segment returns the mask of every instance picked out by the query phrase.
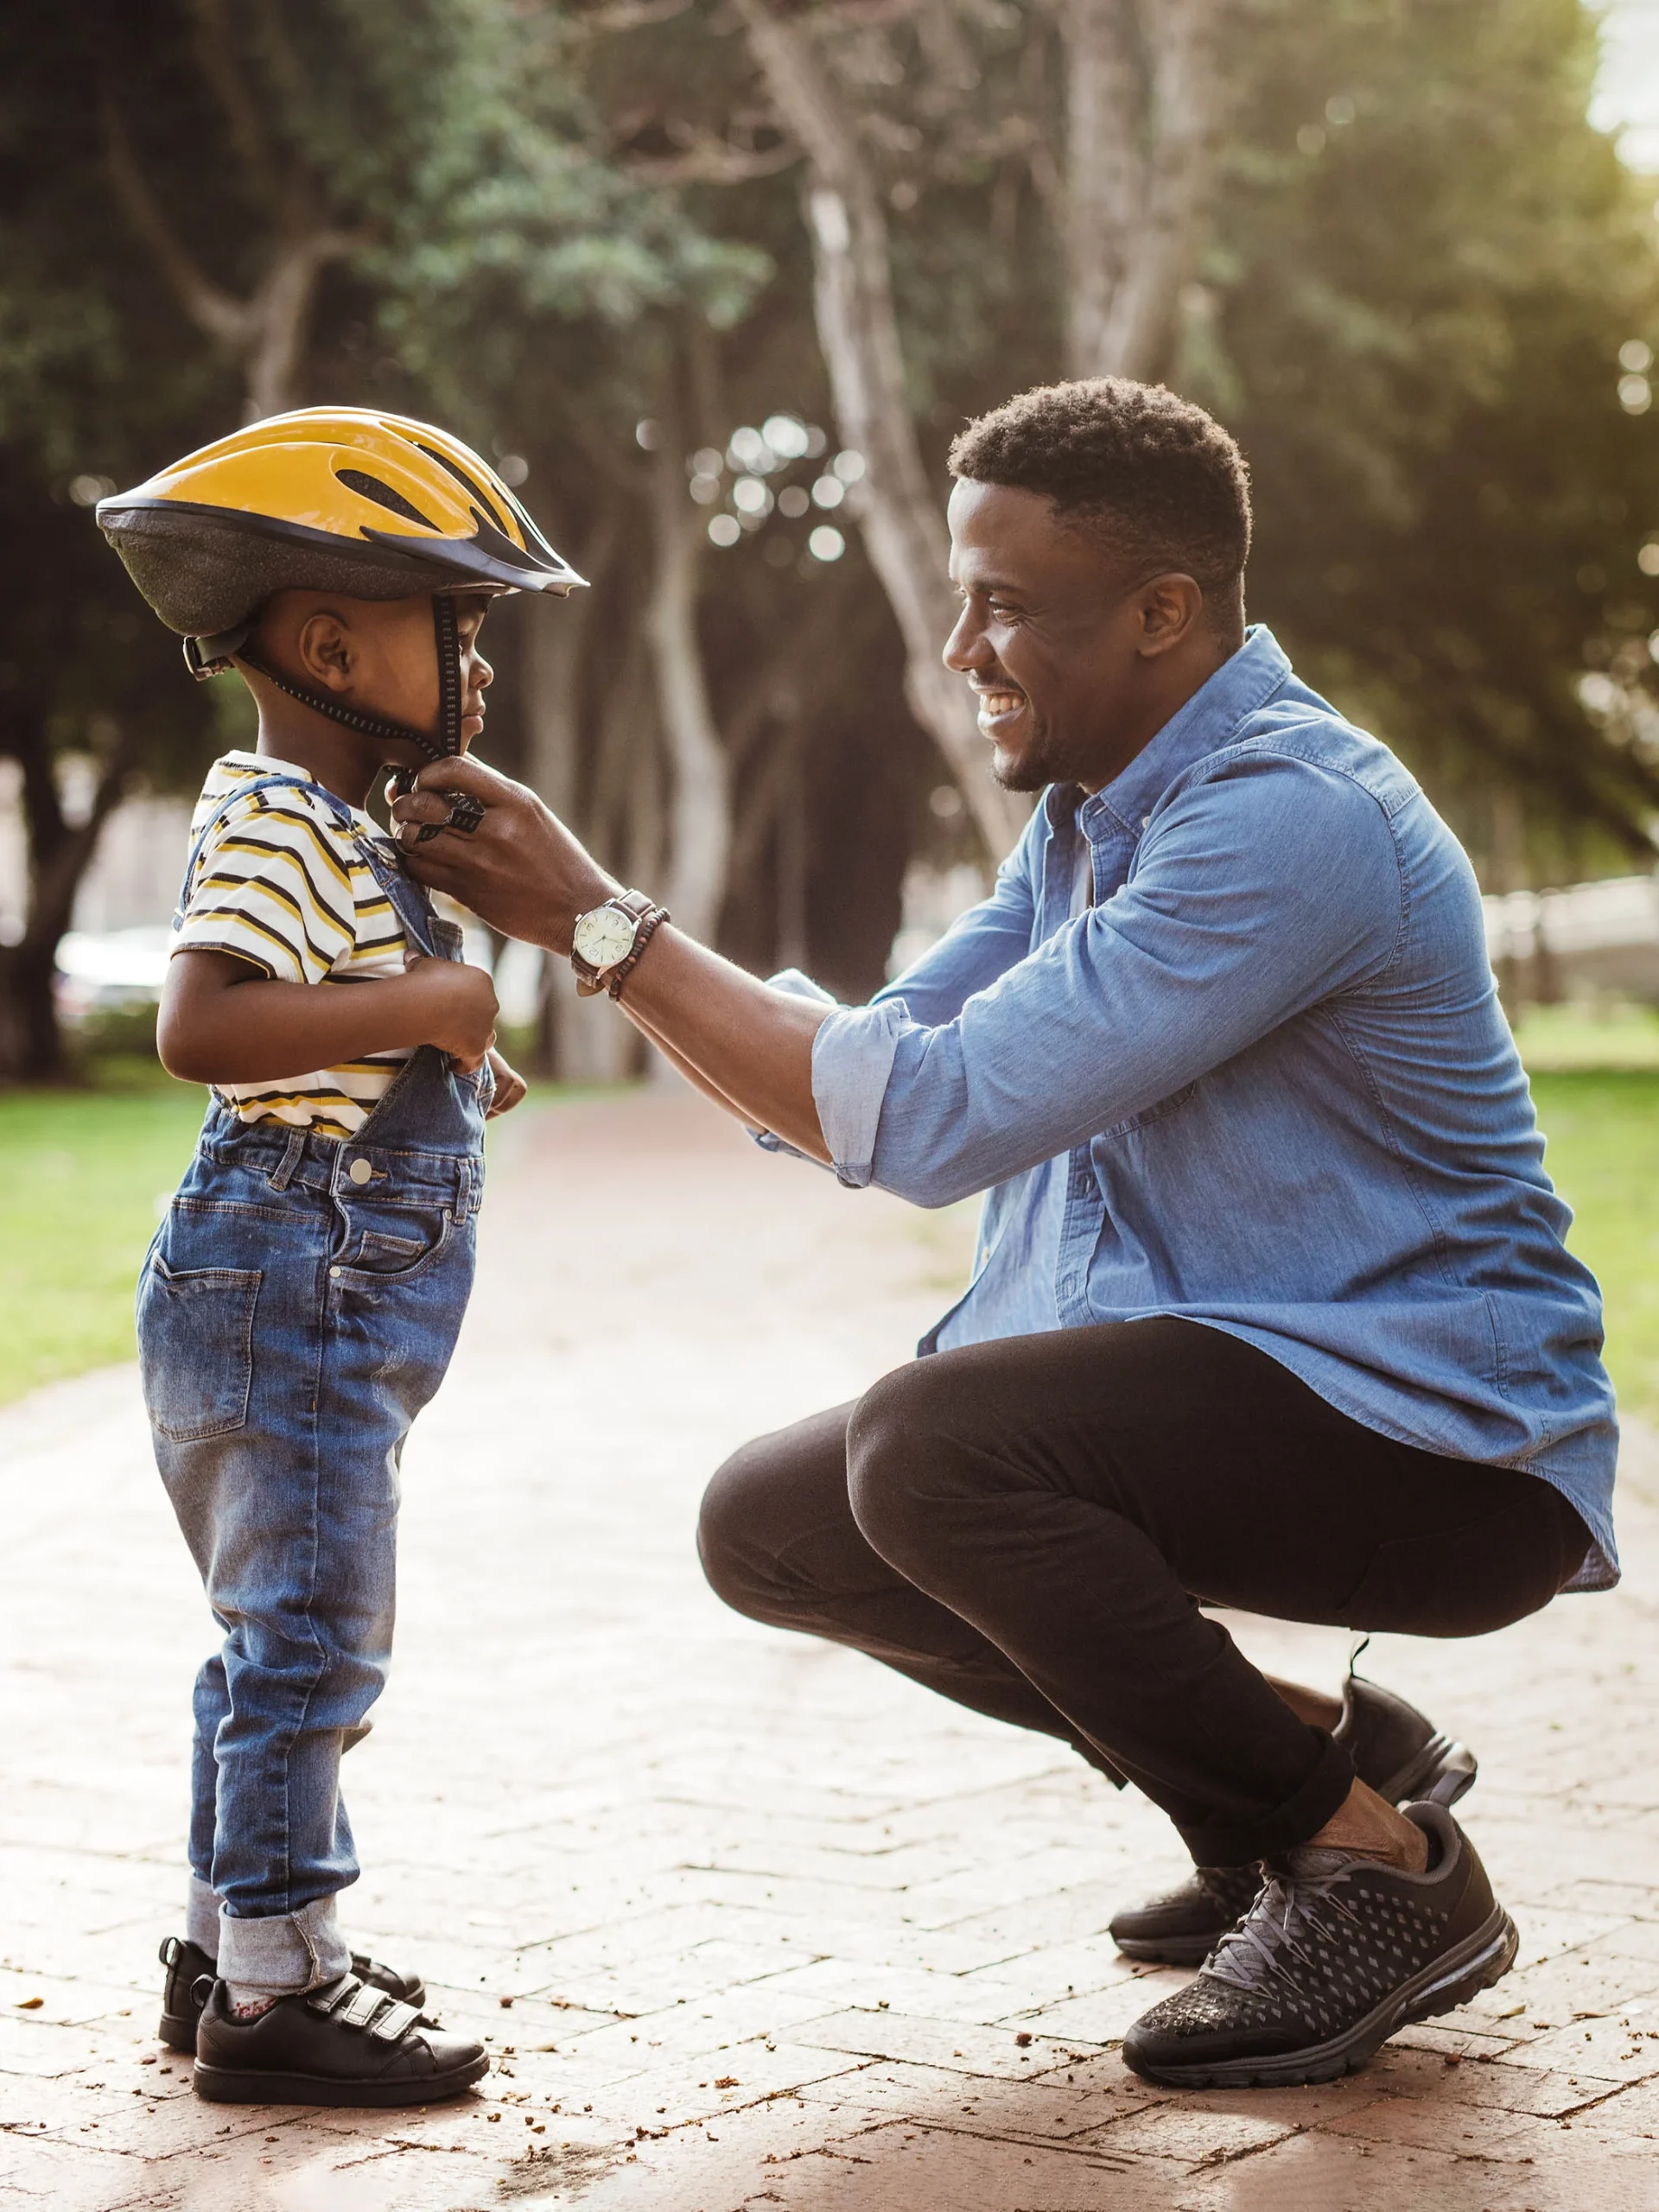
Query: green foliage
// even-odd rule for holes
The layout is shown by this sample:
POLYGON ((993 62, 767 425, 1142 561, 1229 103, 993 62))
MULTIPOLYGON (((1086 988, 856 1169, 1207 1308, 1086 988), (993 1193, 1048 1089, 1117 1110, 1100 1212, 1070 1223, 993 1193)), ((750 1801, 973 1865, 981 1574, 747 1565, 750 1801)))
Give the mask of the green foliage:
POLYGON ((1247 18, 1248 90, 1228 153, 1203 283, 1192 292, 1179 376, 1236 429, 1253 462, 1259 531, 1250 597, 1305 664, 1402 747, 1482 857, 1492 841, 1485 795, 1495 782, 1521 786, 1544 822, 1595 824, 1642 853, 1659 777, 1629 727, 1594 727, 1577 691, 1585 670, 1609 668, 1644 687, 1659 592, 1636 558, 1659 517, 1659 440, 1651 420, 1620 406, 1618 349, 1628 340, 1657 341, 1652 188, 1630 175, 1585 116, 1596 56, 1594 19, 1576 0, 1510 0, 1498 8, 1437 0, 1262 0, 1247 18))

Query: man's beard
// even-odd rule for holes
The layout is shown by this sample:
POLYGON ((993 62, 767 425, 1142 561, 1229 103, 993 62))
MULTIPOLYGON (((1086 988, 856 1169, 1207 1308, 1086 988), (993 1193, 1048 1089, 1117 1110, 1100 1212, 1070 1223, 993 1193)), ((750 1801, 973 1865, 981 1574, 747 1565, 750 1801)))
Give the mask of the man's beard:
POLYGON ((1006 765, 994 750, 991 768, 994 781, 1004 791, 1022 794, 1038 792, 1052 784, 1071 779, 1069 768, 1052 756, 1045 729, 1035 728, 1032 741, 1014 761, 1006 765))

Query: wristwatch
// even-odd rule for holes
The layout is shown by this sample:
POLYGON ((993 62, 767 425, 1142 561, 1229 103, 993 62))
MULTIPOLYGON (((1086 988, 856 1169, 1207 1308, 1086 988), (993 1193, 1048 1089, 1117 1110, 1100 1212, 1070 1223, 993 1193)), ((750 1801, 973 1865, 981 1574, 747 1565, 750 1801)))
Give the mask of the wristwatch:
POLYGON ((575 924, 570 958, 579 995, 588 997, 604 990, 615 1001, 654 933, 671 917, 644 893, 631 889, 578 916, 575 924))

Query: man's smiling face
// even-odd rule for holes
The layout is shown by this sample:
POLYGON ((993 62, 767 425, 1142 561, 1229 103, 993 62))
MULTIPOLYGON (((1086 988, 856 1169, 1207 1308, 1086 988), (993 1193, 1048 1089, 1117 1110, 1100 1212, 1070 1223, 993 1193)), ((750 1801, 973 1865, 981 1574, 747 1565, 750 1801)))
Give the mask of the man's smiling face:
POLYGON ((1057 519, 1050 498, 1017 488, 959 479, 950 499, 950 575, 963 600, 962 613, 944 652, 946 665, 967 677, 977 702, 979 728, 993 746, 992 773, 1006 790, 1032 792, 1052 782, 1073 781, 1095 791, 1119 773, 1173 711, 1166 660, 1185 661, 1202 625, 1202 593, 1187 576, 1147 577, 1123 566, 1091 533, 1057 519))

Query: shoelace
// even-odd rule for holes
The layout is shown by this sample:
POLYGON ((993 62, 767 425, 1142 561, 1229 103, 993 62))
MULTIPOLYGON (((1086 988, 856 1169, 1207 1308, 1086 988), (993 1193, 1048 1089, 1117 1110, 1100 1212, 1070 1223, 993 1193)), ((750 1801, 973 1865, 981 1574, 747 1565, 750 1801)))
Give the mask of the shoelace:
POLYGON ((1241 1923, 1221 1938, 1204 1968, 1206 1974, 1246 1991, 1255 1991, 1263 1979, 1275 1978, 1281 1971, 1281 1951, 1311 1969, 1316 1964, 1303 1939, 1317 1940, 1331 1932, 1319 1920, 1322 1908, 1359 1929, 1363 1923, 1335 1891, 1352 1871, 1350 1861, 1323 1874, 1296 1875, 1282 1868, 1269 1868, 1268 1882, 1241 1923))

